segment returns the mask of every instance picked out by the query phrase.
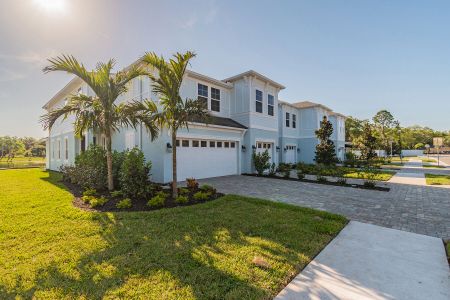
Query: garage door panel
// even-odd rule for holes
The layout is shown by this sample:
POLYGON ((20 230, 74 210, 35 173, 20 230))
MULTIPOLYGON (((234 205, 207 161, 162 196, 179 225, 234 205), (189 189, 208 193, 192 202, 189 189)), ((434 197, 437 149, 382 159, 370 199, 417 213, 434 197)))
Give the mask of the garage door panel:
MULTIPOLYGON (((234 175, 238 173, 238 145, 235 141, 235 148, 224 148, 224 141, 222 141, 222 148, 210 147, 210 139, 207 142, 207 147, 192 147, 193 143, 190 141, 189 147, 183 147, 177 148, 177 165, 178 179, 181 180, 192 177, 197 179, 204 178, 230 175, 234 175)), ((212 144, 217 144, 217 142, 212 144)))

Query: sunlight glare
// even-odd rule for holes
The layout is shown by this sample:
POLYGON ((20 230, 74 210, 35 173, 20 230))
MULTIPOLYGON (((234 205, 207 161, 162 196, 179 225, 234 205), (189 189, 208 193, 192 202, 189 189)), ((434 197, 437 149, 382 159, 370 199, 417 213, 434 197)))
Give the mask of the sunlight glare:
POLYGON ((33 0, 33 2, 43 10, 44 10, 49 13, 62 13, 66 11, 66 0, 33 0))

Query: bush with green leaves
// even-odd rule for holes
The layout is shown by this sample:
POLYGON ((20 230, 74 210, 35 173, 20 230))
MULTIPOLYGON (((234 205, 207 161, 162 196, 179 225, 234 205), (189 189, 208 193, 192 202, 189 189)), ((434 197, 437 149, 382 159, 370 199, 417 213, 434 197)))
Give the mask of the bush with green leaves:
POLYGON ((175 200, 176 203, 181 204, 185 204, 189 202, 189 198, 186 196, 182 195, 178 195, 175 200))
POLYGON ((71 182, 77 184, 86 189, 91 189, 102 190, 106 189, 107 185, 107 177, 106 156, 106 152, 101 147, 93 145, 83 152, 76 156, 74 168, 71 170, 71 174, 68 176, 71 178, 71 182))
POLYGON ((207 201, 211 195, 210 193, 206 192, 198 191, 200 192, 196 192, 193 196, 193 198, 197 201, 207 201))
POLYGON ((99 197, 97 197, 91 196, 91 198, 89 202, 91 207, 94 208, 100 206, 102 206, 109 200, 103 196, 99 197))
POLYGON ((297 170, 296 175, 297 173, 297 178, 300 179, 304 179, 305 177, 305 175, 302 170, 297 170))
POLYGON ((359 177, 364 179, 363 185, 366 187, 370 188, 374 188, 376 185, 376 179, 379 174, 380 174, 380 170, 370 165, 366 165, 359 171, 358 172, 359 177))
POLYGON ((151 168, 151 163, 146 161, 144 155, 142 151, 136 148, 135 148, 125 153, 120 171, 119 183, 120 181, 121 190, 124 196, 135 199, 138 198, 143 198, 146 196, 147 192, 146 186, 149 184, 149 175, 151 168))
POLYGON ((255 151, 253 151, 252 158, 255 169, 258 175, 261 176, 263 175, 265 170, 269 169, 271 165, 270 162, 270 156, 268 150, 263 151, 265 152, 258 153, 255 151))
POLYGON ((216 193, 216 189, 212 186, 207 184, 203 184, 200 188, 201 191, 206 192, 210 192, 208 193, 214 194, 216 193))
POLYGON ((188 188, 187 188, 182 187, 178 189, 178 194, 184 196, 189 195, 190 192, 188 188))
POLYGON ((131 208, 132 206, 132 202, 130 198, 126 198, 121 200, 116 204, 116 207, 119 209, 124 209, 131 208))
POLYGON ((346 173, 344 169, 342 168, 337 168, 335 171, 335 175, 333 176, 337 177, 337 183, 343 185, 345 185, 347 182, 347 178, 344 177, 346 173))
POLYGON ((122 191, 118 190, 110 192, 110 195, 115 198, 120 197, 124 196, 123 195, 122 191))
POLYGON ((290 178, 290 174, 291 172, 290 168, 283 171, 283 177, 286 178, 290 178))
POLYGON ((89 188, 90 189, 86 189, 83 193, 83 196, 94 196, 98 193, 97 192, 95 189, 89 188))
POLYGON ((277 171, 276 164, 274 163, 272 163, 269 169, 268 174, 270 176, 275 176, 276 174, 276 169, 277 171))
POLYGON ((198 181, 194 178, 186 178, 186 182, 187 188, 191 190, 194 190, 198 189, 199 185, 198 181))
POLYGON ((147 203, 148 206, 153 208, 157 207, 161 207, 165 205, 167 194, 162 191, 159 191, 155 196, 150 199, 147 203))

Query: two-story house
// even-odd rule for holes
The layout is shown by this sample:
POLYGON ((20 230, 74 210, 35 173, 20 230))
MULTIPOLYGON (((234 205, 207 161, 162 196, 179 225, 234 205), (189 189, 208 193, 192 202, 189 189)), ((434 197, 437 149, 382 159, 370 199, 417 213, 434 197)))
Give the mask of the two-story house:
POLYGON ((335 143, 337 159, 344 160, 345 136, 345 116, 334 112, 329 108, 321 104, 305 101, 294 103, 290 103, 283 101, 279 101, 278 108, 280 117, 279 122, 279 144, 282 149, 279 153, 279 159, 281 162, 292 163, 301 162, 314 163, 316 145, 320 142, 315 135, 315 131, 320 128, 320 123, 325 115, 333 126, 333 132, 331 140, 335 143))
MULTIPOLYGON (((180 91, 182 97, 203 100, 212 116, 208 124, 192 121, 189 126, 189 130, 183 129, 177 133, 177 170, 180 181, 188 177, 203 178, 253 172, 252 155, 253 151, 259 152, 268 151, 272 162, 276 163, 283 162, 311 161, 316 141, 314 131, 320 121, 319 116, 313 117, 313 113, 308 113, 308 109, 299 109, 297 105, 278 101, 278 95, 284 86, 252 70, 221 80, 216 79, 188 70, 180 91)), ((171 139, 167 130, 163 130, 157 139, 152 142, 146 129, 140 126, 136 128, 123 128, 113 134, 112 141, 113 149, 120 151, 137 147, 142 150, 147 160, 152 162, 152 180, 159 182, 170 182, 172 178, 172 150, 171 139)), ((92 144, 106 146, 104 137, 91 130, 84 133, 82 137, 75 137, 73 130, 74 116, 65 120, 57 121, 49 132, 47 147, 47 169, 58 170, 63 165, 73 164, 76 156, 92 144)), ((49 111, 63 105, 70 95, 81 93, 91 96, 93 92, 79 78, 74 78, 61 90, 45 104, 44 109, 49 111)), ((117 99, 117 102, 150 99, 158 101, 158 97, 152 93, 150 79, 146 77, 139 77, 130 82, 128 92, 117 99)), ((326 110, 327 115, 332 115, 331 110, 326 110)))
MULTIPOLYGON (((254 71, 249 71, 223 80, 219 80, 188 70, 180 91, 182 98, 200 99, 205 102, 212 117, 208 124, 192 121, 188 129, 183 129, 178 132, 177 149, 177 161, 178 175, 181 180, 189 177, 202 178, 238 174, 252 171, 251 157, 253 150, 260 151, 268 150, 274 163, 279 163, 275 150, 278 146, 277 118, 278 92, 285 87, 254 71)), ((163 130, 158 138, 153 141, 144 127, 135 128, 123 128, 112 136, 113 149, 121 151, 138 147, 152 163, 152 180, 159 182, 168 182, 172 180, 171 139, 167 130, 163 130)), ((74 164, 76 155, 92 144, 105 146, 105 138, 89 129, 81 138, 75 136, 73 130, 74 116, 65 120, 57 121, 50 131, 47 146, 47 169, 58 170, 63 165, 74 164)), ((64 105, 70 95, 81 93, 92 96, 93 92, 80 79, 74 78, 43 107, 48 111, 64 105)), ((128 92, 120 97, 116 102, 149 99, 157 100, 157 96, 152 93, 150 80, 146 77, 139 77, 130 82, 128 92)))

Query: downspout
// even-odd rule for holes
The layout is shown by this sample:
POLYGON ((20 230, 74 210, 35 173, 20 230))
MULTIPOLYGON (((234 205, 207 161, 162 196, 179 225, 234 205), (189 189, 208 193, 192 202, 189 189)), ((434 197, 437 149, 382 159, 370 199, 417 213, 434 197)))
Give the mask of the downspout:
MULTIPOLYGON (((142 138, 143 137, 142 132, 142 122, 140 122, 139 127, 139 148, 142 152, 143 147, 142 138)), ((143 100, 143 94, 142 96, 143 90, 143 84, 142 79, 141 77, 139 81, 140 87, 140 102, 144 101, 143 100)))

